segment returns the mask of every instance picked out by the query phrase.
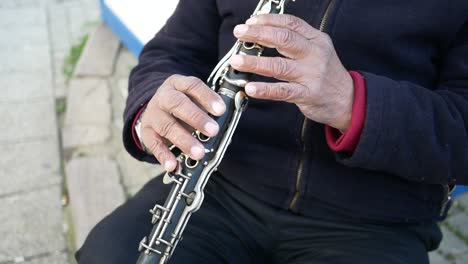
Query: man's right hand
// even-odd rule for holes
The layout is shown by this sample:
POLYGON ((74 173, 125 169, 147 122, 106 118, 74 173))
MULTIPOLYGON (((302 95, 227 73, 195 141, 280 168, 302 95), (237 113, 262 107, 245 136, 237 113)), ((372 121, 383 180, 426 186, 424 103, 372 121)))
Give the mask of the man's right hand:
POLYGON ((169 145, 173 144, 185 153, 195 160, 200 160, 205 154, 203 146, 192 134, 187 128, 186 123, 192 130, 198 130, 205 135, 211 137, 215 136, 219 130, 219 126, 207 113, 217 116, 221 115, 225 112, 226 107, 220 96, 206 85, 203 81, 195 77, 189 77, 178 75, 171 75, 160 87, 150 101, 142 117, 141 137, 143 142, 146 147, 164 167, 168 171, 173 171, 177 165, 176 157, 169 149, 169 145))

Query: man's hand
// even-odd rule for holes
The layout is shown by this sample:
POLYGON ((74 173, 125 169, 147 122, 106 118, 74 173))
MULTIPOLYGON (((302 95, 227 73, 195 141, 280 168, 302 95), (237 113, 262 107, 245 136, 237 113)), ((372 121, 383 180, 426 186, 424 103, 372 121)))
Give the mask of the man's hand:
POLYGON ((315 29, 299 18, 289 15, 276 15, 268 14, 254 17, 248 20, 245 25, 238 25, 234 31, 234 36, 243 41, 254 42, 269 48, 274 48, 286 58, 274 57, 264 57, 235 55, 230 62, 232 67, 240 71, 253 73, 278 79, 287 82, 271 83, 250 82, 245 88, 248 95, 255 98, 284 101, 296 104, 305 116, 310 119, 344 131, 349 128, 351 117, 354 91, 352 78, 341 63, 336 53, 331 40, 328 35, 315 29))
POLYGON ((198 130, 209 137, 215 136, 219 130, 219 126, 207 113, 217 116, 223 115, 226 107, 220 96, 211 89, 202 81, 194 77, 187 77, 179 75, 173 75, 166 80, 157 91, 148 104, 145 112, 142 117, 142 127, 141 132, 143 143, 148 149, 164 167, 168 171, 173 171, 177 165, 176 158, 168 148, 169 142, 173 144, 193 159, 198 160, 204 157, 204 149, 202 144, 192 136, 191 132, 185 127, 187 125, 194 129, 198 130))

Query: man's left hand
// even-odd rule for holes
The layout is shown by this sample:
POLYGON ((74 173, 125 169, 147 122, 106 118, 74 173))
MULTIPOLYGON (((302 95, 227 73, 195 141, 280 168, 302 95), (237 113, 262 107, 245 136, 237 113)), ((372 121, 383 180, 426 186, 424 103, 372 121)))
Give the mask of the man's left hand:
POLYGON ((273 83, 251 82, 245 88, 247 95, 256 98, 283 101, 296 104, 302 113, 308 118, 317 122, 329 125, 342 131, 346 131, 350 125, 354 95, 353 80, 338 58, 332 42, 328 35, 314 28, 299 18, 289 15, 276 15, 268 14, 250 18, 245 24, 236 26, 233 33, 239 40, 257 43, 263 46, 277 49, 284 57, 269 57, 238 55, 231 58, 231 66, 237 70, 275 78, 286 82, 273 83))

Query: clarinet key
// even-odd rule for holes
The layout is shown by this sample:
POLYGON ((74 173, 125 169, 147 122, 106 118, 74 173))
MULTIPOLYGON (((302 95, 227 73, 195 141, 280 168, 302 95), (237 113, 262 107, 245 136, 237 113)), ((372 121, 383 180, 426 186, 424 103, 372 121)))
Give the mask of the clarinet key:
POLYGON ((140 252, 144 250, 145 249, 145 245, 147 241, 147 237, 145 236, 141 241, 139 244, 139 246, 138 251, 140 252))
POLYGON ((156 224, 159 220, 161 217, 162 212, 161 209, 157 208, 159 209, 151 209, 150 212, 151 212, 153 216, 152 217, 152 221, 151 219, 152 224, 156 224))
POLYGON ((187 194, 189 195, 185 197, 185 201, 187 206, 191 206, 196 196, 196 193, 194 192, 189 193, 191 194, 187 194))

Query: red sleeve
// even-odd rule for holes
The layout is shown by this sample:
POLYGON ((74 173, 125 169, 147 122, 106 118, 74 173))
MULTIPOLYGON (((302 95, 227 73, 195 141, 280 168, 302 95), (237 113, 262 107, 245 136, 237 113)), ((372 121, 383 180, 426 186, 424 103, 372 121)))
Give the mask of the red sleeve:
POLYGON ((141 144, 140 145, 140 140, 138 138, 135 130, 135 126, 137 121, 142 113, 146 107, 146 103, 144 106, 142 106, 136 115, 133 121, 132 128, 132 135, 134 142, 139 149, 143 151, 145 151, 145 150, 141 144))
POLYGON ((363 77, 359 72, 349 71, 350 74, 353 80, 354 84, 354 100, 353 104, 352 111, 351 123, 349 129, 344 133, 342 133, 337 129, 327 126, 325 127, 326 137, 327 142, 329 146, 333 151, 338 152, 353 152, 356 148, 359 142, 360 136, 364 126, 366 113, 366 85, 363 77))

